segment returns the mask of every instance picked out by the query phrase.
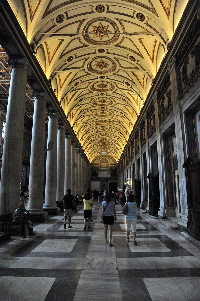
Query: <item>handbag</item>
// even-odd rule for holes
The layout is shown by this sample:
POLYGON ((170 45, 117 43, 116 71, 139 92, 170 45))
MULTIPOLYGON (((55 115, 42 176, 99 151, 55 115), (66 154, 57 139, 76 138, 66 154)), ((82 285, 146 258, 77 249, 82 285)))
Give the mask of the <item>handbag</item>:
POLYGON ((129 214, 128 213, 128 204, 127 203, 123 206, 122 211, 122 213, 125 215, 129 214))

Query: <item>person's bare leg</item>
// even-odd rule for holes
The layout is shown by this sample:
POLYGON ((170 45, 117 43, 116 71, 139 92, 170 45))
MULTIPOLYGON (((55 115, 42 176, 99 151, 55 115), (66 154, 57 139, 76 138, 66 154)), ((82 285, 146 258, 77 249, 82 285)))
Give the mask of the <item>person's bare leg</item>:
POLYGON ((104 224, 104 230, 105 242, 107 242, 107 237, 108 225, 106 224, 104 224))
POLYGON ((109 243, 111 247, 112 245, 112 225, 107 226, 109 227, 109 243))
POLYGON ((87 218, 84 218, 84 230, 86 230, 87 218))
POLYGON ((127 238, 126 239, 128 243, 129 241, 130 231, 127 231, 127 238))
POLYGON ((64 217, 64 229, 66 229, 66 225, 67 219, 66 214, 64 217))
POLYGON ((71 222, 71 216, 69 216, 68 219, 68 228, 72 227, 70 226, 71 222))
POLYGON ((133 235, 134 245, 137 245, 136 238, 136 232, 133 232, 133 235))

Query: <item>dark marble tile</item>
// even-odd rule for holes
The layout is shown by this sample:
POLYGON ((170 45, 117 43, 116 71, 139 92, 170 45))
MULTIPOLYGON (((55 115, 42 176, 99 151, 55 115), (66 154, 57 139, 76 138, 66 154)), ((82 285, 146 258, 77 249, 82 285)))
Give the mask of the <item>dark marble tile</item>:
POLYGON ((151 298, 145 285, 142 279, 140 278, 136 278, 131 275, 123 275, 119 274, 120 278, 120 282, 122 293, 122 300, 131 301, 151 301, 151 298))
MULTIPOLYGON (((198 268, 191 268, 193 269, 185 268, 176 268, 172 269, 141 269, 119 270, 119 277, 121 282, 121 279, 129 279, 157 278, 179 277, 199 277, 200 275, 200 269, 198 268)), ((135 281, 134 279, 133 282, 135 281)))
POLYGON ((77 286, 80 275, 79 273, 74 273, 74 271, 71 271, 67 270, 65 275, 62 276, 64 277, 57 278, 54 283, 46 297, 44 301, 58 301, 56 300, 63 301, 73 301, 77 286))

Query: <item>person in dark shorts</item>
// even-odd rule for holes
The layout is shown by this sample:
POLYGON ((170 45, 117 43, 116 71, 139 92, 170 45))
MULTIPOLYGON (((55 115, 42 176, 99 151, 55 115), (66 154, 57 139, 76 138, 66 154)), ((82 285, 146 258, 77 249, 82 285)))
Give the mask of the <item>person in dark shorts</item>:
POLYGON ((64 209, 64 229, 66 229, 66 224, 68 220, 68 228, 72 228, 71 223, 71 219, 73 215, 73 212, 75 209, 74 197, 73 196, 71 193, 71 189, 68 189, 67 192, 67 194, 65 194, 63 199, 64 209))
POLYGON ((87 224, 88 222, 88 229, 92 229, 90 227, 90 224, 92 216, 92 208, 93 202, 92 197, 90 193, 91 192, 87 192, 84 197, 83 199, 84 209, 84 230, 86 230, 87 224))
POLYGON ((116 216, 115 201, 111 194, 106 194, 105 199, 102 203, 102 218, 104 226, 104 230, 105 240, 106 244, 108 242, 107 237, 108 231, 109 229, 109 246, 113 247, 112 240, 112 229, 115 219, 116 221, 116 216))

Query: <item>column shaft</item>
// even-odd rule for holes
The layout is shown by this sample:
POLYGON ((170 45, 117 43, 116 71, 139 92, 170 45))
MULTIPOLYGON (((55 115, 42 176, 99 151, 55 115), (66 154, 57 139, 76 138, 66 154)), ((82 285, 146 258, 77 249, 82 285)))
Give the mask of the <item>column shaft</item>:
POLYGON ((71 146, 71 189, 73 196, 75 193, 75 148, 73 143, 71 146))
POLYGON ((23 143, 24 123, 25 106, 26 92, 27 74, 27 70, 24 60, 15 60, 14 63, 11 75, 9 94, 7 111, 5 131, 3 150, 2 164, 1 179, 1 191, 0 195, 1 199, 0 208, 0 213, 2 214, 12 212, 17 208, 20 198, 20 184, 21 180, 22 158, 23 143))
POLYGON ((82 158, 80 153, 79 152, 78 161, 78 194, 81 194, 82 192, 82 158))
POLYGON ((68 136, 66 136, 65 141, 65 173, 64 190, 64 194, 68 193, 67 192, 67 189, 71 189, 71 138, 68 136))
POLYGON ((43 211, 44 187, 44 166, 45 144, 45 128, 46 106, 46 102, 42 94, 35 97, 34 102, 34 109, 33 120, 32 135, 31 148, 30 165, 29 188, 29 202, 28 209, 31 211, 43 211))
POLYGON ((49 210, 57 208, 56 204, 56 200, 57 178, 57 136, 58 120, 56 115, 51 115, 50 117, 49 115, 48 130, 47 150, 46 169, 46 175, 45 196, 45 200, 44 209, 49 209, 49 210))
POLYGON ((58 130, 57 139, 57 184, 56 201, 58 201, 58 202, 62 200, 64 195, 64 182, 65 176, 64 178, 65 172, 65 168, 64 164, 65 160, 65 130, 64 126, 60 126, 58 130))
POLYGON ((75 163, 74 167, 75 169, 74 176, 75 188, 74 186, 75 192, 75 196, 78 192, 78 149, 75 149, 75 163))

